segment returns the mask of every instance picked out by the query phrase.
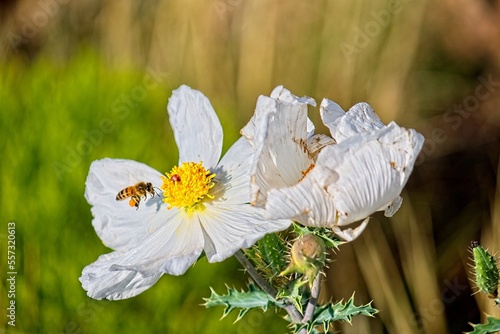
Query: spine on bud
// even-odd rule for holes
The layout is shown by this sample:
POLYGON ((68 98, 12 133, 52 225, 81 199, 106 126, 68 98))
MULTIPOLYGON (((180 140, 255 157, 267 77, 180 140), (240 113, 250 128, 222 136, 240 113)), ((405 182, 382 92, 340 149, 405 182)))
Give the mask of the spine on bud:
POLYGON ((286 265, 283 254, 284 254, 286 249, 284 244, 280 237, 274 233, 263 236, 258 242, 258 248, 260 252, 261 256, 264 261, 271 269, 274 275, 275 274, 279 273, 286 265))

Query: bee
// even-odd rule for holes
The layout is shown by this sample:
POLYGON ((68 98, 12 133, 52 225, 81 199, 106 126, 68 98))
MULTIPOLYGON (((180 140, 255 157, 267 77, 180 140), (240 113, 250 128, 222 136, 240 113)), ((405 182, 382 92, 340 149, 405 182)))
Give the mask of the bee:
POLYGON ((132 186, 127 187, 121 190, 116 196, 116 200, 118 201, 130 198, 129 203, 131 207, 135 206, 137 210, 143 196, 146 200, 149 193, 153 198, 155 195, 155 191, 152 183, 148 182, 140 182, 132 186))

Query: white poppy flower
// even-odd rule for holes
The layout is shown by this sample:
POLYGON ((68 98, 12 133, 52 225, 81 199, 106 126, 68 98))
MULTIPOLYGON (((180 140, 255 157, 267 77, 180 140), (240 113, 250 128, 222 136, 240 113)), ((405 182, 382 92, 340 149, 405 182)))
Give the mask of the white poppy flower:
POLYGON ((304 225, 316 227, 327 227, 347 241, 351 241, 360 235, 368 223, 369 215, 376 211, 385 211, 386 216, 392 216, 402 204, 400 194, 410 175, 415 161, 424 141, 424 137, 414 130, 401 128, 395 122, 385 126, 367 103, 356 104, 346 113, 338 104, 324 98, 320 108, 322 120, 330 130, 332 137, 313 135, 307 128, 307 104, 313 104, 309 98, 282 99, 293 95, 281 86, 273 91, 270 97, 261 96, 258 101, 254 117, 241 132, 250 141, 256 151, 251 171, 251 182, 252 204, 264 208, 268 219, 293 219, 304 225), (347 226, 359 221, 363 222, 354 229, 347 226))
MULTIPOLYGON (((250 247, 265 234, 285 229, 290 225, 290 220, 264 221, 263 210, 250 205, 248 185, 253 149, 244 138, 240 138, 219 162, 222 148, 222 127, 208 99, 201 93, 186 86, 182 86, 173 92, 168 104, 170 120, 179 150, 179 165, 163 175, 147 165, 129 160, 105 159, 92 162, 86 184, 85 197, 92 206, 93 226, 105 245, 116 251, 100 256, 97 261, 84 268, 80 281, 90 297, 97 299, 106 298, 112 300, 132 297, 151 287, 163 274, 181 275, 193 264, 204 250, 209 262, 217 262, 228 258, 241 248, 250 247), (130 203, 114 199, 120 191, 141 182, 150 183, 154 188, 144 193, 145 197, 132 197, 130 203)), ((120 197, 126 197, 128 191, 123 191, 120 197)))

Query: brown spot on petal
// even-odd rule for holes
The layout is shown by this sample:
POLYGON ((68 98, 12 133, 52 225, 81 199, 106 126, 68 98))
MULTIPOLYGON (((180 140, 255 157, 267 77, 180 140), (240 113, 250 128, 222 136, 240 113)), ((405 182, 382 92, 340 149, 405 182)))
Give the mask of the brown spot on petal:
POLYGON ((295 137, 292 138, 293 142, 297 143, 302 149, 304 153, 308 153, 307 148, 307 143, 305 139, 303 138, 298 138, 298 139, 295 137))
POLYGON ((315 159, 316 157, 323 148, 330 145, 336 144, 336 143, 335 139, 334 139, 322 134, 317 134, 308 139, 307 148, 307 152, 309 156, 310 159, 315 159))
POLYGON ((314 168, 315 164, 313 163, 309 164, 311 165, 304 171, 301 171, 302 175, 301 179, 298 182, 302 181, 309 172, 314 168))

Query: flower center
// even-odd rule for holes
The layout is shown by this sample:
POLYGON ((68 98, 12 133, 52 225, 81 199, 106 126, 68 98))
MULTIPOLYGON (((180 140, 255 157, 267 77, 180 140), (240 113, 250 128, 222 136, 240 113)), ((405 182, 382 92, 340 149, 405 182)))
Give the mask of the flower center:
POLYGON ((211 199, 215 197, 210 195, 209 191, 214 185, 213 179, 216 175, 203 167, 202 163, 187 162, 182 164, 182 166, 177 166, 173 167, 170 173, 165 173, 166 176, 162 176, 163 182, 161 188, 163 191, 164 197, 163 201, 169 205, 168 209, 174 207, 183 208, 187 211, 193 211, 197 209, 202 209, 201 203, 206 196, 211 199))

